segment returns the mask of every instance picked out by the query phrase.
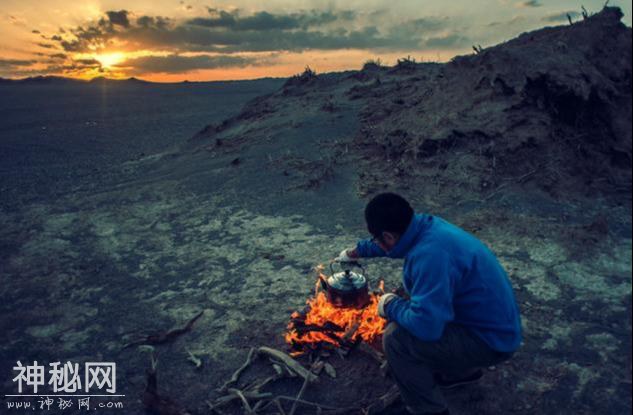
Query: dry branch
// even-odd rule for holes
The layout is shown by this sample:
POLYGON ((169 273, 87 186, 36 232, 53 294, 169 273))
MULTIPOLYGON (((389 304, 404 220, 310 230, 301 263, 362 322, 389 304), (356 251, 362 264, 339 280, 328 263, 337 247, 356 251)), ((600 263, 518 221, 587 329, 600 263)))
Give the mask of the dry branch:
POLYGON ((190 331, 195 321, 199 319, 203 314, 205 310, 202 310, 186 323, 183 327, 156 334, 149 335, 142 339, 137 340, 129 343, 123 346, 122 350, 135 346, 140 345, 154 345, 163 344, 168 342, 181 335, 190 331))
POLYGON ((307 388, 307 387, 310 382, 307 377, 305 378, 301 388, 297 395, 296 400, 294 401, 290 412, 289 415, 294 415, 295 412, 297 407, 298 401, 298 400, 302 399, 304 393, 307 388))
POLYGON ((157 360, 152 354, 150 368, 146 370, 147 382, 142 399, 143 404, 146 409, 160 415, 190 415, 192 414, 167 397, 159 395, 157 381, 157 360))
POLYGON ((364 410, 365 415, 373 415, 378 414, 382 412, 387 408, 397 401, 400 396, 400 394, 397 386, 395 384, 390 390, 379 398, 373 403, 364 410))
POLYGON ((358 344, 358 349, 364 353, 368 355, 378 363, 381 364, 385 361, 385 359, 384 355, 365 342, 360 342, 359 346, 358 344))
POLYGON ((258 353, 261 354, 267 355, 283 363, 294 372, 298 375, 305 379, 309 379, 310 382, 316 381, 318 377, 308 370, 304 368, 301 364, 291 357, 285 353, 278 350, 263 346, 258 349, 258 353))
POLYGON ((244 388, 244 390, 255 393, 260 393, 260 390, 269 384, 279 379, 287 377, 282 373, 280 374, 276 374, 262 380, 256 381, 250 384, 244 388))
POLYGON ((305 405, 315 407, 323 411, 327 411, 333 415, 336 413, 344 414, 353 412, 358 410, 360 408, 352 408, 354 407, 346 408, 339 408, 321 404, 314 402, 308 401, 301 399, 299 399, 289 396, 280 395, 275 398, 274 401, 284 400, 292 402, 296 402, 305 405))
POLYGON ((248 355, 246 360, 233 374, 230 379, 221 386, 218 390, 218 392, 223 392, 227 391, 229 387, 236 383, 238 381, 241 374, 253 361, 255 356, 256 348, 251 348, 248 355))
POLYGON ((228 391, 233 394, 237 396, 241 401, 243 405, 245 413, 248 414, 253 414, 253 410, 248 401, 244 395, 240 390, 234 388, 230 388, 228 391))

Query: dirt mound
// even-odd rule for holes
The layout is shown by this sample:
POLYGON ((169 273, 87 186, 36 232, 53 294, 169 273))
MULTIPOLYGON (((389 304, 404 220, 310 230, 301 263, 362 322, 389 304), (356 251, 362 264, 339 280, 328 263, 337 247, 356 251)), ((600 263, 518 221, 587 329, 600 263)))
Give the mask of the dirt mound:
POLYGON ((459 56, 446 65, 419 64, 416 69, 396 67, 386 73, 380 82, 353 91, 354 98, 365 98, 368 102, 361 115, 363 125, 354 142, 372 161, 365 181, 367 194, 389 182, 426 183, 426 190, 458 199, 467 191, 489 193, 513 183, 529 181, 556 197, 595 196, 596 192, 631 196, 631 29, 621 23, 622 12, 617 8, 605 8, 600 12, 572 25, 541 29, 469 56, 459 56), (382 171, 376 172, 376 158, 387 160, 382 171), (407 78, 394 80, 394 75, 407 69, 407 78))
MULTIPOLYGON (((558 200, 585 199, 603 195, 616 204, 630 202, 632 153, 631 112, 631 30, 621 22, 622 12, 617 8, 605 7, 602 11, 570 25, 543 28, 487 49, 477 48, 473 55, 455 57, 450 63, 418 63, 406 57, 390 68, 371 61, 360 71, 318 74, 310 69, 290 79, 277 92, 251 101, 241 113, 219 125, 208 126, 187 144, 196 148, 204 148, 214 154, 238 153, 263 143, 284 143, 294 129, 311 122, 324 126, 342 118, 345 111, 353 111, 358 127, 355 134, 324 143, 336 151, 334 158, 341 163, 355 166, 359 195, 367 196, 388 188, 407 193, 423 193, 430 203, 447 204, 488 200, 503 190, 535 191, 558 200)), ((288 174, 288 168, 276 173, 288 174)))

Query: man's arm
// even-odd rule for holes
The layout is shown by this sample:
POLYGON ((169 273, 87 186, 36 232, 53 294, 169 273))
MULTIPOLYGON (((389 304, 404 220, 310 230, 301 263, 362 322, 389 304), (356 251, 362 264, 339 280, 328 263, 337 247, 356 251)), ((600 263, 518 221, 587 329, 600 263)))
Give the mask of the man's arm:
POLYGON ((354 261, 360 258, 383 257, 387 255, 381 248, 370 239, 366 239, 358 242, 356 247, 351 249, 345 249, 333 260, 340 262, 347 262, 354 261))
POLYGON ((356 248, 352 250, 354 254, 358 257, 370 258, 373 257, 383 257, 388 254, 383 250, 375 243, 370 239, 364 239, 366 240, 361 240, 357 243, 356 248))
POLYGON ((410 291, 411 298, 407 301, 401 298, 392 299, 385 307, 385 313, 389 319, 395 321, 417 337, 425 341, 436 341, 441 337, 446 324, 454 319, 453 300, 454 286, 455 282, 452 273, 451 259, 447 253, 443 251, 418 255, 409 261, 407 272, 412 283, 410 291))

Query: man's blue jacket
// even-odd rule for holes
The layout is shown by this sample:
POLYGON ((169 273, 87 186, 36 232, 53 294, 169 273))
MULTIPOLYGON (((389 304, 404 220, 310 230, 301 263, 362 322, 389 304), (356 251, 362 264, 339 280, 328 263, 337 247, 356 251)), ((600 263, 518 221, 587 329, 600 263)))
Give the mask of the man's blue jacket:
POLYGON ((468 327, 494 350, 501 352, 513 352, 519 347, 521 340, 521 320, 511 284, 506 273, 493 253, 480 241, 472 235, 436 216, 416 214, 405 232, 391 251, 386 252, 370 240, 363 240, 357 243, 357 254, 362 257, 375 257, 404 258, 403 285, 410 296, 410 300, 399 298, 389 301, 385 311, 389 319, 396 322, 423 341, 436 341, 441 337, 446 324, 450 322, 468 327))

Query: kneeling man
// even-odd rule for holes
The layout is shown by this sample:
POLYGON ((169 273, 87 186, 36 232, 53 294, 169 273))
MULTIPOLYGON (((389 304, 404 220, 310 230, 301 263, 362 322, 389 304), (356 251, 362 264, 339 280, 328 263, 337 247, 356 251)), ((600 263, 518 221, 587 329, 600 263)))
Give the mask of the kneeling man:
POLYGON ((374 257, 404 258, 402 296, 392 293, 385 294, 380 299, 378 313, 389 321, 383 339, 383 345, 391 372, 395 379, 408 412, 412 414, 448 414, 448 407, 440 389, 477 381, 483 374, 481 368, 497 364, 510 358, 521 344, 521 320, 511 284, 506 273, 493 253, 479 240, 467 232, 436 216, 415 213, 407 201, 394 193, 384 193, 373 198, 365 208, 365 218, 368 229, 373 238, 360 241, 355 248, 343 250, 337 260, 343 262, 374 257))

